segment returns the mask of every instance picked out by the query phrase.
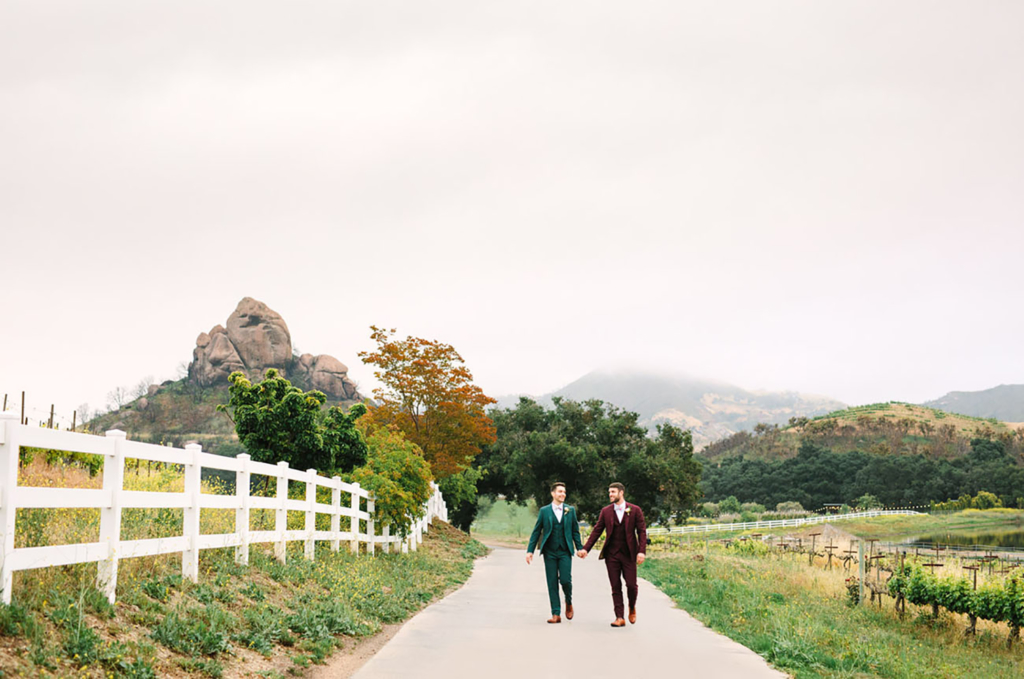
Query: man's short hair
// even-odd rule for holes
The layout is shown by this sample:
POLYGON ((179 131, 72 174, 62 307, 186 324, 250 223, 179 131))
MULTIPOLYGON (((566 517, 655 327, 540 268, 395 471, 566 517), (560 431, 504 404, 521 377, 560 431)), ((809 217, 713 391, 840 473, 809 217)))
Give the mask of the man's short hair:
POLYGON ((614 488, 618 490, 622 493, 626 492, 625 491, 625 488, 623 484, 618 482, 614 482, 609 484, 609 488, 614 488))
POLYGON ((554 483, 553 483, 550 489, 553 493, 558 487, 562 487, 564 490, 566 487, 565 483, 561 482, 556 482, 554 483))

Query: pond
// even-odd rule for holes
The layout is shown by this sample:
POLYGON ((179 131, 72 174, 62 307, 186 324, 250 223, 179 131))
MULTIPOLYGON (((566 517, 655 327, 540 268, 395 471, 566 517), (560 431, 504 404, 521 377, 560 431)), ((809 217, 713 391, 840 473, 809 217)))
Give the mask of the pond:
POLYGON ((913 545, 935 544, 950 545, 1014 547, 1024 549, 1024 528, 1015 526, 1000 530, 987 529, 983 532, 973 531, 949 531, 922 535, 906 540, 906 544, 913 545))

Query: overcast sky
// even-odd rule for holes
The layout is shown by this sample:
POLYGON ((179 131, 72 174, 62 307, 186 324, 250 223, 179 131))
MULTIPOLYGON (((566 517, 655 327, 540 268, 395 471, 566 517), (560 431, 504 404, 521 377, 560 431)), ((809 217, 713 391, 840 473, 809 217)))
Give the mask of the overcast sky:
POLYGON ((368 348, 370 323, 449 342, 461 351, 481 386, 490 394, 550 392, 594 368, 641 364, 761 388, 822 393, 850 403, 936 398, 947 391, 1024 382, 1021 258, 1024 254, 1024 4, 1017 2, 422 2, 48 2, 7 0, 0 16, 0 392, 29 391, 29 405, 69 413, 79 402, 102 405, 109 390, 149 375, 166 380, 191 353, 197 334, 225 321, 243 295, 261 299, 284 316, 300 351, 335 354, 365 388, 373 385, 355 353, 368 348))

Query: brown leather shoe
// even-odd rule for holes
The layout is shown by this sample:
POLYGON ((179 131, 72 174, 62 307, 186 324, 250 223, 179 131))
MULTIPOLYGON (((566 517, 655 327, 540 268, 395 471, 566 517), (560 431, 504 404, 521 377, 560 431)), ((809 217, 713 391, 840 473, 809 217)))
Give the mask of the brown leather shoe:
POLYGON ((616 618, 616 620, 612 623, 611 624, 612 627, 624 627, 626 623, 624 619, 622 618, 616 618))
POLYGON ((573 607, 570 603, 566 607, 565 617, 569 620, 573 620, 574 612, 573 607))
POLYGON ((547 622, 550 624, 560 623, 562 618, 558 615, 553 615, 547 622))
POLYGON ((635 624, 636 622, 636 610, 635 608, 631 608, 629 612, 628 619, 631 624, 635 624))

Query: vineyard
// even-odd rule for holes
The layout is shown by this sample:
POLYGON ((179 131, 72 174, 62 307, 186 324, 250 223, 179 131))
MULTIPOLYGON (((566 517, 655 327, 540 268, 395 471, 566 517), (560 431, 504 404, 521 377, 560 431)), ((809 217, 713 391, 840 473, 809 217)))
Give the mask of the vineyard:
POLYGON ((975 546, 955 553, 952 547, 934 546, 928 549, 881 542, 876 539, 861 540, 834 530, 829 532, 815 531, 799 536, 782 536, 753 534, 730 538, 686 543, 663 536, 656 537, 653 552, 671 554, 697 550, 697 558, 707 557, 712 547, 730 554, 803 563, 810 568, 843 574, 846 600, 853 605, 864 603, 881 607, 884 599, 890 599, 897 615, 902 619, 907 613, 907 604, 924 607, 924 615, 936 620, 942 611, 964 618, 963 636, 977 635, 979 620, 1006 629, 1006 647, 1011 648, 1020 640, 1024 617, 1024 553, 975 546))
POLYGON ((827 527, 791 536, 750 535, 723 540, 692 536, 655 537, 641 574, 702 623, 759 653, 775 666, 796 677, 873 676, 900 678, 969 676, 980 673, 987 678, 1019 678, 1022 656, 1018 626, 1023 581, 1014 554, 964 552, 957 556, 899 545, 889 546, 874 540, 858 540, 827 527))

